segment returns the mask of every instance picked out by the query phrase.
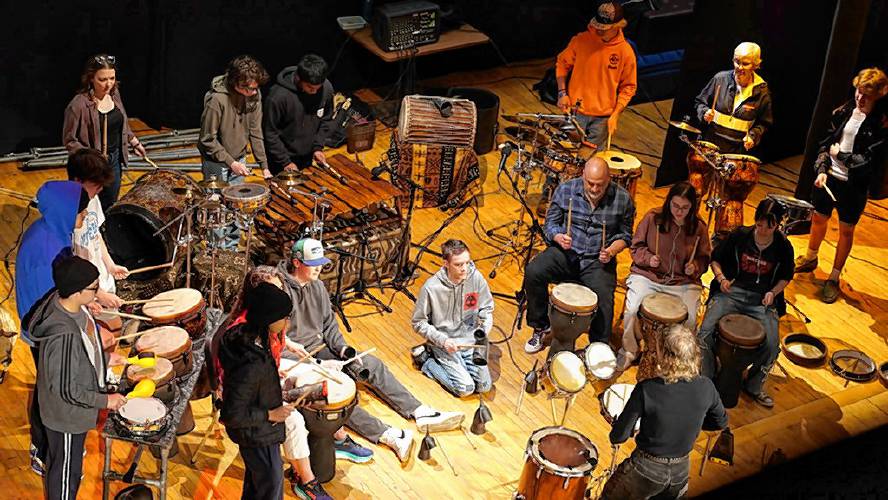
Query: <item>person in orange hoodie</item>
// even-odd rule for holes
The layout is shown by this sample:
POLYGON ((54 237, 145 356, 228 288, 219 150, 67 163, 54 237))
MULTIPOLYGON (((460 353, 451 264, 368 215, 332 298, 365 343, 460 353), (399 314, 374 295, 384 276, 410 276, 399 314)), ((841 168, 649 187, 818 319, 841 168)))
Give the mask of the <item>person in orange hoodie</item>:
POLYGON ((637 89, 636 58, 633 50, 621 31, 626 25, 622 8, 618 2, 604 2, 599 5, 596 15, 589 22, 587 30, 574 36, 566 48, 558 55, 556 65, 556 77, 558 88, 558 105, 565 113, 578 104, 577 120, 585 129, 587 142, 600 148, 616 130, 620 114, 627 106, 637 89))

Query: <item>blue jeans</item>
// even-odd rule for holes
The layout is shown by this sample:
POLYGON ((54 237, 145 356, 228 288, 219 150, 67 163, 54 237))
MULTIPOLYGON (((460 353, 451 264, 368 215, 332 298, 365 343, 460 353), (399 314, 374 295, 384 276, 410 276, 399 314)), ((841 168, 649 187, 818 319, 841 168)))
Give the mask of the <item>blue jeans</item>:
POLYGON ((607 139, 608 132, 607 127, 607 121, 610 116, 604 116, 598 117, 578 114, 576 117, 580 125, 584 127, 587 142, 594 144, 601 150, 607 139))
POLYGON ((669 499, 684 498, 687 493, 689 477, 689 460, 688 456, 667 461, 654 458, 636 449, 631 456, 620 464, 614 474, 605 485, 600 498, 604 500, 669 499))
POLYGON ((728 291, 716 294, 710 300, 698 335, 702 343, 703 351, 702 373, 711 378, 715 376, 715 361, 716 333, 718 322, 724 315, 734 313, 747 315, 761 322, 766 335, 765 342, 754 353, 754 359, 745 383, 745 390, 752 394, 760 393, 767 376, 777 359, 779 352, 778 314, 773 306, 766 307, 761 304, 762 294, 741 289, 735 286, 728 291))
MULTIPOLYGON (((459 397, 467 396, 475 392, 482 393, 488 392, 492 386, 492 381, 488 366, 477 366, 472 361, 472 349, 461 350, 451 354, 444 349, 429 343, 426 345, 431 354, 422 367, 421 371, 427 376, 435 380, 451 393, 459 397)), ((463 343, 472 343, 468 341, 463 343)))
MULTIPOLYGON (((226 182, 230 185, 240 184, 244 182, 245 177, 233 174, 229 166, 222 163, 202 158, 202 173, 205 181, 211 176, 215 176, 218 179, 226 182)), ((222 249, 231 250, 236 250, 239 242, 241 232, 235 223, 233 223, 225 228, 212 230, 213 238, 212 244, 222 249)), ((242 158, 236 161, 244 162, 246 158, 242 158)))
POLYGON ((105 186, 98 196, 104 213, 118 200, 121 185, 122 171, 122 167, 121 150, 110 152, 108 160, 113 174, 113 181, 107 186, 105 186))

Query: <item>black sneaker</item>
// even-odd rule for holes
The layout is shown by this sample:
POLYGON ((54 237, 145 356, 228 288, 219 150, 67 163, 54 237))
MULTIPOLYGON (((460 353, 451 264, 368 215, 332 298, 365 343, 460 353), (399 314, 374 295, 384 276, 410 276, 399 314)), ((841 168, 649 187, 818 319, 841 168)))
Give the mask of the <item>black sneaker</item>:
POLYGON ((298 481, 293 481, 293 493, 299 498, 303 500, 333 500, 333 498, 326 492, 321 484, 316 479, 304 484, 299 484, 298 481))
POLYGON ((412 362, 415 369, 421 370, 424 365, 426 361, 431 356, 425 344, 421 344, 411 348, 411 352, 412 362))

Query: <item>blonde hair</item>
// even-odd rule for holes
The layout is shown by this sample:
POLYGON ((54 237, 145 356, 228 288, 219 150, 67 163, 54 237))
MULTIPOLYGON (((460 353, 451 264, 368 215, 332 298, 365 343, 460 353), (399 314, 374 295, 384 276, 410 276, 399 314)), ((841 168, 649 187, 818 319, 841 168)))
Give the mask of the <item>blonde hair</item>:
POLYGON ((761 56, 761 49, 759 45, 753 42, 742 42, 735 48, 733 53, 735 57, 738 56, 750 56, 753 58, 755 66, 759 67, 762 61, 761 56))
POLYGON ((660 363, 660 376, 668 383, 674 383, 681 380, 688 381, 699 375, 701 364, 701 350, 695 334, 685 326, 680 324, 671 326, 664 333, 664 349, 660 363))
POLYGON ((888 91, 888 78, 884 72, 878 68, 867 68, 860 71, 852 81, 852 85, 863 94, 875 96, 877 98, 884 97, 888 91))

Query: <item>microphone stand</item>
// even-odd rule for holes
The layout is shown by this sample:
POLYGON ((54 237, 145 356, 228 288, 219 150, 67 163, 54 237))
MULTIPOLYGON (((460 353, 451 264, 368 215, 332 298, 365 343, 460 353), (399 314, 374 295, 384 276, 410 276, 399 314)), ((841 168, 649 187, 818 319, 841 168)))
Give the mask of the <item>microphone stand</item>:
MULTIPOLYGON (((342 282, 344 271, 345 258, 348 257, 359 259, 361 263, 360 266, 361 273, 363 270, 363 262, 369 258, 346 251, 336 247, 328 247, 324 249, 338 254, 337 267, 336 287, 331 299, 331 304, 332 308, 339 316, 348 333, 352 333, 352 329, 344 310, 345 301, 347 300, 344 296, 346 292, 354 290, 342 290, 342 282)), ((363 278, 359 275, 359 282, 363 278)), ((370 296, 378 302, 377 298, 370 296)))

